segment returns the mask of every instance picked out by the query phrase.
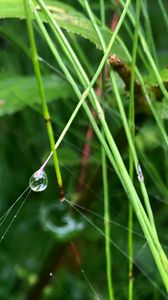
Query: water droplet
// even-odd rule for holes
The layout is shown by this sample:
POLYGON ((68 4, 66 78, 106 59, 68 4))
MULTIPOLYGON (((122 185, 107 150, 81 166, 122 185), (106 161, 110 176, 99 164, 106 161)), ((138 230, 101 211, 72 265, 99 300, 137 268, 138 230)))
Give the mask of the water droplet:
POLYGON ((52 277, 53 273, 51 272, 50 271, 49 276, 52 277))
POLYGON ((101 111, 99 111, 97 115, 99 119, 102 119, 103 117, 103 112, 101 111))
POLYGON ((144 181, 144 178, 140 164, 138 162, 137 167, 137 171, 138 179, 140 182, 144 181))
POLYGON ((32 191, 33 190, 35 192, 40 192, 46 189, 48 184, 48 179, 46 173, 45 174, 44 170, 39 170, 35 172, 31 177, 29 181, 29 185, 32 191))

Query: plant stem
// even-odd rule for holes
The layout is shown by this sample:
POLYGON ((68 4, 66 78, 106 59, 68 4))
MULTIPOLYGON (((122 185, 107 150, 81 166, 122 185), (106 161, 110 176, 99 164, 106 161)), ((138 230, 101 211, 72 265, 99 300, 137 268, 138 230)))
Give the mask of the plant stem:
MULTIPOLYGON (((138 170, 139 164, 138 159, 134 145, 129 127, 124 109, 120 95, 118 89, 116 81, 113 73, 110 70, 110 76, 112 84, 116 98, 119 109, 123 123, 129 144, 133 157, 133 159, 137 173, 138 177, 138 170)), ((97 25, 93 14, 90 8, 89 4, 87 0, 83 0, 84 3, 89 16, 95 30, 102 46, 105 54, 106 50, 106 47, 105 42, 101 33, 97 25)), ((155 225, 153 215, 150 204, 147 191, 143 180, 140 180, 140 185, 142 193, 146 207, 150 220, 151 223, 155 231, 155 225)))
MULTIPOLYGON (((129 176, 120 154, 109 129, 104 116, 102 109, 98 100, 94 95, 92 87, 101 71, 103 67, 109 52, 124 18, 130 1, 127 1, 115 31, 109 43, 105 54, 102 59, 96 72, 91 82, 88 83, 87 87, 82 95, 80 99, 81 105, 83 102, 83 106, 88 116, 99 139, 103 145, 106 150, 107 155, 122 183, 124 188, 127 193, 129 198, 132 202, 138 219, 140 223, 150 247, 152 253, 165 286, 168 291, 168 279, 167 272, 168 266, 167 259, 158 239, 156 233, 152 227, 140 201, 140 200, 133 184, 129 176), (99 114, 99 118, 107 140, 108 141, 108 145, 100 132, 94 119, 87 105, 84 101, 89 94, 90 92, 93 98, 94 98, 96 109, 99 114)), ((59 37, 60 44, 64 43, 64 49, 67 55, 71 56, 69 60, 75 64, 77 59, 73 51, 70 47, 68 42, 60 29, 49 12, 44 5, 44 2, 42 0, 38 0, 38 3, 43 3, 41 7, 44 11, 46 16, 51 17, 47 20, 52 24, 52 28, 56 29, 58 26, 60 36, 59 37)), ((74 89, 78 97, 80 97, 80 92, 77 85, 65 66, 55 47, 54 48, 52 43, 52 51, 56 54, 58 62, 63 69, 74 89)), ((76 67, 77 70, 77 74, 79 74, 81 66, 78 60, 76 67), (80 69, 77 68, 80 66, 80 69)), ((82 77, 84 73, 86 77, 82 79, 88 81, 87 77, 83 70, 81 75, 82 77)), ((50 44, 51 46, 51 40, 48 40, 50 44)), ((41 22, 40 25, 42 27, 41 22)), ((46 31, 45 36, 46 38, 46 31)), ((43 31, 44 34, 44 28, 43 31)))
MULTIPOLYGON (((145 53, 148 60, 150 66, 158 82, 158 84, 161 90, 167 101, 168 101, 168 93, 165 87, 161 77, 159 71, 156 66, 155 62, 151 54, 148 46, 144 37, 142 30, 142 28, 141 27, 138 33, 139 35, 139 39, 141 43, 144 53, 145 53)), ((128 7, 128 15, 133 25, 135 24, 135 21, 133 15, 134 15, 128 7)), ((125 1, 121 0, 120 1, 122 5, 124 9, 125 6, 125 1)))
MULTIPOLYGON (((135 25, 134 40, 132 54, 131 76, 130 91, 129 112, 129 120, 130 132, 133 140, 134 142, 135 136, 135 111, 134 98, 135 76, 136 56, 137 56, 138 36, 139 22, 140 16, 141 4, 139 0, 137 0, 136 3, 136 20, 135 25)), ((128 218, 128 244, 129 266, 129 273, 128 280, 129 278, 128 291, 128 300, 132 300, 133 298, 133 233, 132 235, 133 229, 133 211, 132 206, 130 203, 129 206, 128 211, 129 209, 128 218)), ((133 157, 130 147, 129 150, 129 169, 130 179, 131 177, 133 183, 134 171, 134 167, 133 169, 134 161, 133 157)))
POLYGON ((105 24, 105 9, 104 0, 100 0, 100 11, 101 19, 100 17, 102 25, 104 28, 105 24))
MULTIPOLYGON (((112 277, 112 265, 111 254, 110 239, 111 241, 110 235, 111 237, 110 230, 110 220, 109 201, 108 181, 107 172, 107 163, 106 154, 105 150, 103 146, 101 146, 102 156, 102 172, 103 180, 104 200, 104 214, 105 242, 106 265, 107 282, 108 286, 108 290, 109 300, 114 300, 114 293, 112 277)), ((100 0, 100 1, 101 23, 103 28, 105 25, 105 13, 104 0, 100 0)), ((105 73, 103 72, 102 73, 102 78, 104 84, 104 77, 105 73)), ((103 85, 102 88, 103 90, 103 85)))
MULTIPOLYGON (((149 217, 149 220, 146 215, 141 203, 139 199, 134 200, 135 194, 131 192, 133 185, 127 184, 127 192, 132 194, 131 200, 133 200, 132 204, 133 204, 136 211, 138 213, 138 206, 142 214, 136 214, 140 217, 141 221, 140 222, 149 238, 150 246, 156 260, 156 262, 160 268, 162 263, 164 268, 164 263, 168 264, 166 255, 165 255, 158 239, 153 216, 146 188, 144 182, 143 177, 143 173, 141 177, 140 180, 139 178, 142 193, 145 203, 149 217), (148 230, 150 230, 150 234, 154 235, 154 239, 158 244, 157 250, 155 248, 150 236, 148 230), (159 263, 157 251, 158 251, 160 256, 161 261, 159 263), (153 230, 152 231, 149 225, 148 221, 150 221, 153 230), (131 187, 131 190, 128 188, 131 187)), ((127 121, 123 106, 117 86, 114 76, 110 71, 110 75, 115 93, 116 95, 117 101, 125 130, 133 157, 138 177, 139 177, 139 170, 140 166, 139 165, 135 148, 132 140, 127 121)), ((98 111, 101 111, 102 116, 101 120, 102 128, 103 128, 113 154, 119 169, 121 166, 122 170, 120 174, 122 178, 123 172, 125 173, 123 180, 124 182, 127 176, 128 181, 132 181, 128 175, 127 171, 122 168, 125 166, 124 165, 117 148, 112 136, 105 120, 104 115, 100 106, 99 102, 97 103, 98 111)), ((95 22, 94 17, 91 11, 87 0, 83 0, 93 25, 102 45, 105 53, 106 51, 106 46, 100 31, 95 22)), ((160 269, 163 276, 162 277, 167 286, 168 281, 166 268, 166 272, 160 269)))
MULTIPOLYGON (((128 299, 131 300, 133 299, 133 281, 134 277, 133 272, 133 232, 132 234, 133 226, 133 210, 132 205, 133 204, 129 203, 128 208, 128 254, 129 258, 128 275, 128 299)), ((132 162, 132 166, 130 162, 130 171, 129 169, 130 176, 133 175, 133 164, 132 162)))
MULTIPOLYGON (((160 117, 158 113, 151 100, 151 99, 148 94, 147 91, 144 80, 141 74, 137 68, 137 66, 135 69, 137 77, 139 81, 141 86, 142 92, 144 95, 145 99, 146 99, 149 106, 154 117, 158 127, 165 142, 166 146, 166 149, 168 146, 168 137, 164 127, 163 124, 162 120, 160 120, 160 117)), ((131 64, 132 61, 132 58, 128 50, 125 45, 122 41, 122 40, 118 38, 118 40, 122 47, 125 52, 126 56, 131 64)), ((139 34, 139 38, 140 40, 140 36, 139 34)), ((121 0, 120 0, 121 2, 123 1, 121 0)), ((129 10, 128 11, 129 13, 129 10)))
POLYGON ((109 202, 108 182, 107 173, 107 167, 106 154, 104 149, 102 146, 102 171, 103 179, 104 199, 104 217, 105 237, 105 244, 106 262, 106 266, 107 280, 108 286, 109 300, 114 300, 114 294, 112 280, 112 274, 111 270, 112 266, 111 260, 110 245, 110 223, 109 202))
MULTIPOLYGON (((141 216, 138 213, 137 216, 139 216, 141 220, 140 222, 149 238, 150 246, 156 260, 156 262, 160 270, 163 277, 162 277, 167 287, 168 280, 166 268, 164 273, 162 268, 160 269, 161 265, 164 266, 163 260, 168 265, 167 259, 158 239, 157 233, 155 227, 153 215, 150 205, 146 188, 143 179, 143 174, 140 183, 141 188, 149 216, 149 219, 153 228, 152 232, 151 229, 148 222, 149 222, 141 203, 138 198, 133 204, 137 213, 138 206, 143 216, 141 216), (159 247, 156 251, 154 244, 152 242, 150 235, 148 235, 148 230, 150 230, 150 233, 155 236, 154 238, 157 242, 159 247), (158 254, 158 250, 161 260, 159 263, 158 254), (147 228, 144 227, 147 226, 147 228)), ((124 126, 127 136, 132 153, 134 160, 138 177, 139 177, 138 170, 140 166, 138 162, 136 152, 131 137, 126 117, 122 103, 114 76, 110 71, 110 75, 117 98, 121 116, 122 116, 124 126)), ((126 170, 123 169, 124 165, 114 141, 112 137, 109 129, 105 120, 103 112, 100 106, 99 101, 97 104, 97 110, 102 113, 101 122, 102 127, 104 130, 105 134, 110 146, 119 169, 122 168, 125 173, 123 180, 127 178, 130 182, 130 176, 127 177, 126 170)), ((96 32, 99 38, 105 53, 106 53, 106 46, 104 42, 103 38, 97 26, 87 0, 83 0, 84 3, 96 32)), ((129 189, 130 185, 128 183, 127 189, 128 193, 133 193, 129 189)), ((123 174, 120 169, 121 178, 123 174)), ((132 195, 131 199, 134 200, 134 196, 132 195)))
POLYGON ((34 69, 34 73, 35 71, 38 86, 39 94, 41 102, 43 113, 44 120, 46 124, 49 139, 52 152, 53 152, 53 159, 55 170, 57 180, 59 189, 60 199, 62 201, 64 200, 64 196, 62 179, 58 160, 57 153, 55 147, 55 143, 53 130, 52 128, 50 114, 47 105, 45 95, 40 68, 39 66, 38 57, 35 39, 33 29, 31 18, 29 3, 29 0, 24 0, 24 4, 25 12, 26 16, 27 26, 30 42, 32 54, 32 58, 34 69))

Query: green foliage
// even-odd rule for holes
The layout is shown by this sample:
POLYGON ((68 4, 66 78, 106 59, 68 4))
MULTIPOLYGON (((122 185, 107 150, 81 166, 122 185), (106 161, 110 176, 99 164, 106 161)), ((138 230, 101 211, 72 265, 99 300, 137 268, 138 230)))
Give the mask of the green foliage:
MULTIPOLYGON (((26 105, 31 107, 35 104, 40 104, 37 86, 34 75, 30 75, 28 76, 17 76, 9 78, 1 79, 0 78, 1 100, 1 105, 0 116, 7 114, 11 114, 23 109, 26 105)), ((68 83, 64 80, 57 76, 49 74, 43 77, 45 93, 46 93, 47 101, 54 101, 60 98, 64 99, 68 99, 71 93, 72 95, 71 89, 68 83)))
POLYGON ((42 1, 35 2, 40 19, 51 39, 47 38, 32 12, 32 18, 44 91, 51 118, 56 142, 62 131, 67 128, 66 135, 60 139, 58 154, 66 200, 61 204, 52 160, 47 164, 48 188, 42 193, 30 193, 27 198, 15 199, 26 189, 30 177, 42 164, 50 152, 50 148, 42 113, 36 79, 32 65, 32 55, 26 26, 23 0, 0 0, 0 128, 0 189, 1 193, 0 246, 0 299, 5 300, 63 299, 70 300, 108 299, 108 283, 110 290, 114 289, 114 299, 167 299, 165 288, 167 281, 166 259, 167 249, 167 189, 168 175, 167 145, 168 111, 167 84, 168 80, 167 61, 168 54, 165 37, 167 2, 159 0, 151 4, 147 1, 141 2, 141 13, 140 22, 136 20, 135 3, 131 1, 121 22, 119 32, 112 33, 108 26, 122 14, 126 1, 121 0, 118 6, 115 1, 45 1, 52 17, 38 7, 42 1), (128 266, 131 255, 128 251, 128 203, 134 206, 132 235, 133 241, 133 298, 128 297, 128 266), (112 66, 108 69, 108 55, 107 47, 114 36, 114 42, 108 54, 114 54, 122 61, 120 67, 112 66), (136 174, 138 161, 143 171, 144 182, 139 182, 136 174), (131 154, 133 175, 129 180, 127 172, 131 154), (139 28, 137 51, 134 32, 137 23, 139 28), (131 118, 129 114, 130 100, 134 102, 131 118), (5 219, 2 215, 16 202, 5 219), (101 72, 102 81, 96 77, 98 67, 101 72), (81 109, 74 111, 82 96, 81 109), (135 86, 130 95, 130 84, 131 80, 135 86), (105 236, 108 249, 105 256, 105 236), (93 81, 90 74, 94 75, 95 84, 92 89, 93 81), (110 271, 112 271, 112 285, 110 285, 110 271), (151 211, 154 221, 154 225, 149 216, 151 211), (106 263, 109 277, 107 281, 106 274, 106 263), (131 79, 133 70, 135 70, 135 78, 131 79), (67 123, 71 115, 73 122, 67 123), (104 219, 104 198, 106 213, 104 219), (132 57, 133 45, 135 53, 132 57), (102 163, 104 175, 102 179, 102 163))
MULTIPOLYGON (((49 5, 49 8, 53 16, 57 21, 60 26, 68 31, 79 35, 95 44, 97 48, 102 48, 99 40, 96 35, 94 30, 92 27, 91 23, 84 15, 80 13, 70 6, 60 2, 56 1, 46 1, 46 4, 49 5)), ((1 3, 2 8, 0 12, 0 18, 25 18, 24 8, 22 0, 9 0, 1 3)), ((117 53, 122 57, 126 57, 123 51, 117 42, 115 42, 113 48, 113 52, 117 53)), ((102 29, 102 33, 105 38, 107 43, 110 41, 111 33, 107 30, 102 29)))

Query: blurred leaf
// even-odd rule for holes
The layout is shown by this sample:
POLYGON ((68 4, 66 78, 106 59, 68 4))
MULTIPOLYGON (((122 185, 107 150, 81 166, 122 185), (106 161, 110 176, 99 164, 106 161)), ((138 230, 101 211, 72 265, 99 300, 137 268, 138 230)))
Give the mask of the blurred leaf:
MULTIPOLYGON (((40 102, 37 85, 36 81, 36 77, 32 75, 33 76, 17 76, 10 78, 4 79, 0 79, 0 116, 7 114, 11 114, 22 109, 27 105, 31 106, 35 104, 40 102)), ((69 84, 59 77, 52 75, 43 76, 44 87, 46 95, 47 101, 55 100, 61 98, 68 98, 72 94, 72 90, 69 84)))
MULTIPOLYGON (((46 1, 46 3, 53 16, 61 27, 68 31, 81 36, 84 38, 89 40, 96 45, 99 49, 102 49, 101 44, 93 27, 91 22, 82 14, 77 11, 72 7, 68 5, 61 3, 57 1, 46 1)), ((22 0, 2 0, 0 6, 0 18, 25 18, 24 9, 22 0)), ((112 48, 112 52, 116 54, 126 60, 126 54, 118 43, 119 42, 115 41, 112 48)), ((107 44, 108 44, 110 40, 112 33, 107 29, 100 29, 107 44)))
POLYGON ((71 166, 75 166, 79 164, 81 160, 80 156, 79 158, 79 153, 76 152, 76 151, 69 147, 70 148, 63 147, 65 148, 61 147, 62 148, 58 150, 59 156, 59 161, 61 165, 65 165, 70 167, 71 166))
MULTIPOLYGON (((154 85, 158 86, 158 81, 154 73, 150 74, 150 75, 146 77, 146 82, 151 85, 154 85)), ((160 70, 160 75, 163 82, 167 83, 168 81, 168 68, 163 68, 165 69, 160 70)))
MULTIPOLYGON (((158 84, 158 81, 154 73, 151 73, 149 76, 145 77, 145 82, 146 82, 148 86, 150 86, 151 91, 154 93, 155 97, 157 100, 161 100, 163 97, 162 91, 161 90, 158 84)), ((167 90, 168 88, 168 68, 163 68, 165 69, 160 70, 160 76, 167 90)))
POLYGON ((161 145, 161 142, 158 129, 156 127, 155 128, 151 122, 147 123, 141 129, 141 131, 137 134, 136 138, 136 142, 138 146, 138 148, 142 151, 144 151, 146 149, 151 151, 152 150, 156 148, 161 145))
POLYGON ((167 99, 163 98, 163 100, 164 101, 155 103, 155 106, 157 110, 159 115, 160 115, 161 119, 163 119, 167 120, 168 118, 168 106, 167 99))

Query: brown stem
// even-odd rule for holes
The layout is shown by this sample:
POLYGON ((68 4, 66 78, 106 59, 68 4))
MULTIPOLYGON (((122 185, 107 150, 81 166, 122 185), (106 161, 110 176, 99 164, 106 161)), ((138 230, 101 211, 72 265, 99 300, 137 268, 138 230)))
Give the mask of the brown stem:
MULTIPOLYGON (((124 81, 125 85, 127 91, 130 91, 131 77, 131 70, 129 68, 117 55, 114 54, 109 56, 109 60, 110 64, 114 70, 118 73, 122 80, 124 81)), ((135 92, 135 96, 142 96, 143 94, 141 86, 138 81, 135 81, 134 92, 135 92)))
MULTIPOLYGON (((131 71, 129 67, 130 66, 127 66, 123 60, 116 55, 114 54, 109 56, 109 62, 114 71, 116 71, 125 84, 125 89, 128 91, 130 91, 131 78, 131 71)), ((136 108, 136 113, 144 113, 148 115, 151 115, 151 111, 149 106, 143 93, 142 88, 140 84, 137 80, 135 80, 134 85, 134 92, 136 104, 135 110, 136 108)))
MULTIPOLYGON (((118 13, 119 12, 115 12, 114 16, 113 17, 111 22, 111 26, 110 26, 112 31, 114 31, 116 27, 119 20, 119 16, 120 17, 118 13)), ((118 6, 120 1, 121 0, 116 0, 115 3, 116 1, 116 6, 118 6)))
POLYGON ((91 142, 94 134, 93 129, 91 125, 90 124, 87 130, 85 139, 86 141, 83 147, 83 149, 82 154, 83 152, 81 163, 81 169, 78 184, 78 191, 79 193, 84 190, 85 186, 85 181, 88 167, 91 151, 91 142))
MULTIPOLYGON (((93 138, 94 134, 93 128, 92 128, 91 124, 90 124, 87 130, 85 140, 85 144, 84 144, 82 153, 83 153, 81 161, 81 169, 78 182, 78 189, 77 189, 79 193, 83 191, 85 187, 86 183, 86 180, 89 163, 91 152, 91 142, 93 138)), ((102 95, 102 89, 98 86, 96 89, 96 93, 100 98, 102 95)), ((99 81, 100 87, 101 85, 102 79, 100 75, 99 81)), ((96 113, 92 109, 92 113, 94 117, 96 117, 96 113)))

